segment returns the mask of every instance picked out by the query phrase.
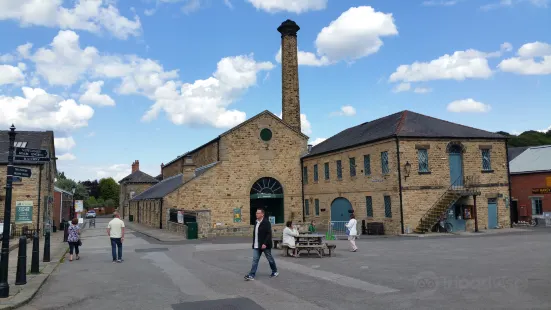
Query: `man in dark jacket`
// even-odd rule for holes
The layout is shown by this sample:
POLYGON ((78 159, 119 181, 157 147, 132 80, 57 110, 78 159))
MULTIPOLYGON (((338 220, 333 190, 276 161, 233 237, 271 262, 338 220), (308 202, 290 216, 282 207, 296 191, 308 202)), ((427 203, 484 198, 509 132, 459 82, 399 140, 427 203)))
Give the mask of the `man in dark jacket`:
POLYGON ((272 230, 271 225, 267 218, 265 218, 265 211, 259 208, 256 212, 256 222, 253 234, 253 259, 251 271, 245 278, 247 281, 256 279, 255 277, 260 257, 263 252, 269 263, 272 271, 270 276, 271 278, 279 276, 274 258, 271 253, 272 243, 272 230))

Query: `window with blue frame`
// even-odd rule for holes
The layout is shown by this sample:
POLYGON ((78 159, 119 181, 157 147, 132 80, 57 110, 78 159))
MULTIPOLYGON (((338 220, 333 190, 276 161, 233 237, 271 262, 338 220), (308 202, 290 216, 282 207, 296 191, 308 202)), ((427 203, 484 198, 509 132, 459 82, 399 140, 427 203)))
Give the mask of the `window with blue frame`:
POLYGON ((418 156, 419 172, 429 172, 428 157, 428 150, 426 149, 418 149, 418 156))
POLYGON ((389 196, 384 196, 385 212, 385 217, 388 218, 392 218, 391 198, 390 196, 389 196))
POLYGON ((370 196, 366 196, 366 213, 367 217, 373 217, 373 206, 372 197, 370 196))
POLYGON ((329 180, 330 178, 329 163, 324 163, 324 170, 325 180, 329 180))
POLYGON ((314 182, 318 182, 318 166, 316 163, 314 166, 314 182))
POLYGON ((306 184, 308 183, 308 171, 307 167, 303 167, 303 183, 306 184))
POLYGON ((308 216, 309 214, 309 200, 307 199, 306 198, 304 202, 305 204, 305 215, 308 216))
POLYGON ((364 155, 364 174, 367 175, 371 175, 371 168, 370 159, 370 155, 364 155))
POLYGON ((491 162, 490 149, 484 149, 480 152, 482 152, 482 170, 485 171, 491 171, 491 162))
POLYGON ((356 169, 355 158, 349 158, 350 170, 350 176, 356 176, 356 169))
POLYGON ((340 181, 342 178, 342 164, 341 160, 337 160, 336 163, 337 177, 340 181))
POLYGON ((318 216, 319 216, 320 212, 319 199, 315 199, 315 215, 318 216))
POLYGON ((385 174, 389 174, 389 168, 388 153, 386 150, 385 152, 381 152, 381 161, 382 173, 385 174))
POLYGON ((542 198, 538 197, 534 197, 536 198, 532 198, 532 216, 537 215, 543 215, 542 198))

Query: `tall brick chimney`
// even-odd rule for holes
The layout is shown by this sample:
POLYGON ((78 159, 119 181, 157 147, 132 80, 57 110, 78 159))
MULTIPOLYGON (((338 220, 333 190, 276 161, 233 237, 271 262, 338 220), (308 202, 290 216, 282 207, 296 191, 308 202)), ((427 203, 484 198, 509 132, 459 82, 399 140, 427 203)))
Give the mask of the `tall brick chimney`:
POLYGON ((139 171, 139 162, 140 161, 136 160, 132 163, 132 173, 137 172, 135 171, 139 171))
POLYGON ((277 29, 281 34, 281 54, 282 76, 282 120, 296 130, 301 131, 300 108, 299 89, 298 66, 297 39, 297 32, 301 29, 294 21, 286 20, 277 29))

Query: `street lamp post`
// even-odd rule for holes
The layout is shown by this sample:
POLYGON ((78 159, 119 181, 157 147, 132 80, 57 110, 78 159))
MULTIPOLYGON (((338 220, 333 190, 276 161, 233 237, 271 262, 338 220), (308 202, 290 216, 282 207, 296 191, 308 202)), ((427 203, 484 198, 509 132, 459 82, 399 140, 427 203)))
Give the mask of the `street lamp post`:
POLYGON ((76 187, 73 187, 72 190, 72 195, 73 193, 72 200, 72 205, 70 211, 70 220, 74 219, 75 215, 75 197, 76 187))

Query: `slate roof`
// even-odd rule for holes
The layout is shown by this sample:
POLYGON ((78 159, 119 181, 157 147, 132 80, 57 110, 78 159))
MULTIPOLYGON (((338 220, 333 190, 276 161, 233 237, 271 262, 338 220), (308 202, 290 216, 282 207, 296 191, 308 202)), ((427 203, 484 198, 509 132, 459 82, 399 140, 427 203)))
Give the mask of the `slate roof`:
MULTIPOLYGON (((132 199, 132 201, 152 199, 159 199, 164 197, 178 188, 185 183, 187 183, 183 181, 183 174, 178 174, 178 175, 171 177, 165 179, 146 190, 132 199)), ((197 178, 216 165, 218 162, 213 163, 200 167, 195 170, 195 178, 197 178)))
MULTIPOLYGON (((53 131, 16 131, 15 142, 27 142, 26 148, 41 149, 43 141, 53 139, 53 131)), ((2 130, 0 133, 0 164, 7 164, 8 160, 9 142, 9 131, 2 130)), ((55 153, 50 155, 55 156, 55 153)))
POLYGON ((467 138, 500 139, 507 139, 502 135, 446 121, 406 110, 390 115, 346 129, 313 147, 310 153, 303 157, 309 157, 352 147, 369 143, 394 137, 423 138, 448 138, 452 139, 467 138))
POLYGON ((509 162, 516 158, 519 155, 529 148, 530 147, 510 147, 512 148, 508 148, 508 158, 509 162))
POLYGON ((159 181, 155 178, 139 170, 137 170, 119 181, 120 184, 125 183, 158 183, 159 181))
POLYGON ((542 146, 530 147, 519 155, 514 159, 510 163, 510 174, 517 174, 541 172, 551 171, 551 145, 542 146))

